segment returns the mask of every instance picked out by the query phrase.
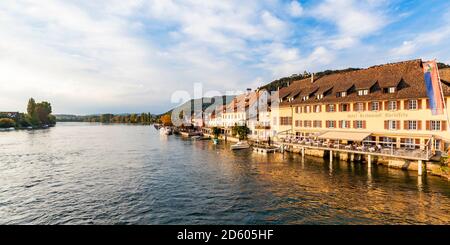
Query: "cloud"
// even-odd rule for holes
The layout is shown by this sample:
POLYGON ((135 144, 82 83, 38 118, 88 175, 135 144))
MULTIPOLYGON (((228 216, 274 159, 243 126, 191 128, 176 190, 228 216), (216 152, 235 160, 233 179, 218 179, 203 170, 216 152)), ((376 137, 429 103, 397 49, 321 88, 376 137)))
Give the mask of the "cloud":
MULTIPOLYGON (((401 3, 397 2, 366 0, 328 0, 308 2, 273 0, 263 1, 255 0, 241 1, 155 0, 103 1, 17 0, 18 1, 0 1, 0 110, 25 110, 27 98, 32 96, 39 100, 50 100, 56 113, 138 112, 142 111, 163 112, 173 106, 170 102, 171 94, 176 90, 193 91, 193 83, 202 82, 205 90, 244 90, 293 73, 367 64, 374 64, 391 56, 398 58, 412 57, 419 54, 436 55, 438 49, 444 59, 449 59, 450 51, 443 45, 449 36, 449 30, 444 26, 405 37, 392 34, 380 35, 393 21, 395 15, 404 16, 398 21, 409 21, 420 16, 413 10, 408 10, 407 16, 389 7, 401 3)), ((411 32, 407 27, 404 32, 411 32)))
POLYGON ((301 17, 303 14, 303 8, 299 2, 295 0, 293 2, 292 0, 290 4, 289 5, 289 14, 293 17, 301 17))

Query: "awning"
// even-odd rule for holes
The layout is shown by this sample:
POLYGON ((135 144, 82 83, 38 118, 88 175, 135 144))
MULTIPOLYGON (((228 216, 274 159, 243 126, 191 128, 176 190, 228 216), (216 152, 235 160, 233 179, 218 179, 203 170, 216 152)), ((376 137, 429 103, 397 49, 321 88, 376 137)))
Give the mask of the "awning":
POLYGON ((366 138, 371 135, 371 133, 361 132, 345 132, 329 131, 317 137, 320 139, 342 140, 355 141, 362 141, 366 138))

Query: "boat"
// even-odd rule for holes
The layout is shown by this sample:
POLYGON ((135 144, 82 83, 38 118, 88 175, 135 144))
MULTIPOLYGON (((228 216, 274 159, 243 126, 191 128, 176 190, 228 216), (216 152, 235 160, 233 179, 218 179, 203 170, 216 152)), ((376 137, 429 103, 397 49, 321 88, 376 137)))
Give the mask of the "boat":
POLYGON ((192 140, 201 140, 202 138, 203 137, 198 135, 196 136, 191 137, 192 140))
POLYGON ((231 145, 231 150, 237 150, 246 149, 250 148, 250 144, 249 146, 248 142, 244 141, 240 141, 235 144, 231 145))
POLYGON ((163 135, 171 135, 173 133, 171 128, 167 127, 161 127, 160 130, 160 134, 163 135))
POLYGON ((214 137, 213 142, 215 145, 219 144, 219 139, 215 138, 214 137))
POLYGON ((11 128, 0 128, 0 131, 13 131, 16 129, 13 127, 9 127, 11 128))

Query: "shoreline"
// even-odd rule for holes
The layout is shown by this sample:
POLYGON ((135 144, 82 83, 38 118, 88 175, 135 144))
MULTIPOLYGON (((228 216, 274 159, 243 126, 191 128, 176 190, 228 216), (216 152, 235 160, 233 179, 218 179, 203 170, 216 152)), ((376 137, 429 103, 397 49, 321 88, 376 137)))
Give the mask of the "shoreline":
MULTIPOLYGON (((375 158, 373 163, 377 165, 381 165, 393 169, 397 169, 405 171, 411 171, 418 172, 418 164, 415 162, 408 162, 406 165, 404 160, 397 160, 394 158, 384 159, 386 158, 375 158)), ((445 179, 450 181, 450 168, 440 165, 439 162, 430 161, 425 163, 424 169, 427 174, 445 179)), ((218 139, 227 142, 238 142, 239 139, 228 135, 226 141, 222 134, 218 139)), ((305 151, 305 155, 316 157, 326 158, 323 154, 312 154, 315 152, 305 151)), ((285 150, 288 152, 295 154, 301 154, 301 151, 291 150, 285 150)), ((353 161, 362 164, 367 164, 367 161, 361 158, 360 160, 353 161)), ((342 159, 338 158, 339 161, 348 162, 350 161, 350 158, 342 159)), ((211 138, 214 136, 206 133, 203 135, 211 138)), ((249 138, 248 142, 254 143, 254 141, 249 138)), ((277 145, 275 141, 273 145, 277 145)), ((284 153, 274 152, 276 153, 282 154, 284 153)))

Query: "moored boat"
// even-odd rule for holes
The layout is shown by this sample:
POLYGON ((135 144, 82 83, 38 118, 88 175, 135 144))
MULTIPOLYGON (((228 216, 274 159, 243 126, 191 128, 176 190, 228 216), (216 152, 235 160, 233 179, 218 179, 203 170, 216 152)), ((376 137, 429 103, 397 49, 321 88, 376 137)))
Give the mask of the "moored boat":
POLYGON ((248 142, 246 141, 240 141, 235 144, 231 145, 231 150, 237 150, 246 149, 250 148, 250 146, 248 142))
POLYGON ((161 127, 160 130, 160 134, 163 135, 171 135, 173 133, 171 128, 167 127, 161 127))

